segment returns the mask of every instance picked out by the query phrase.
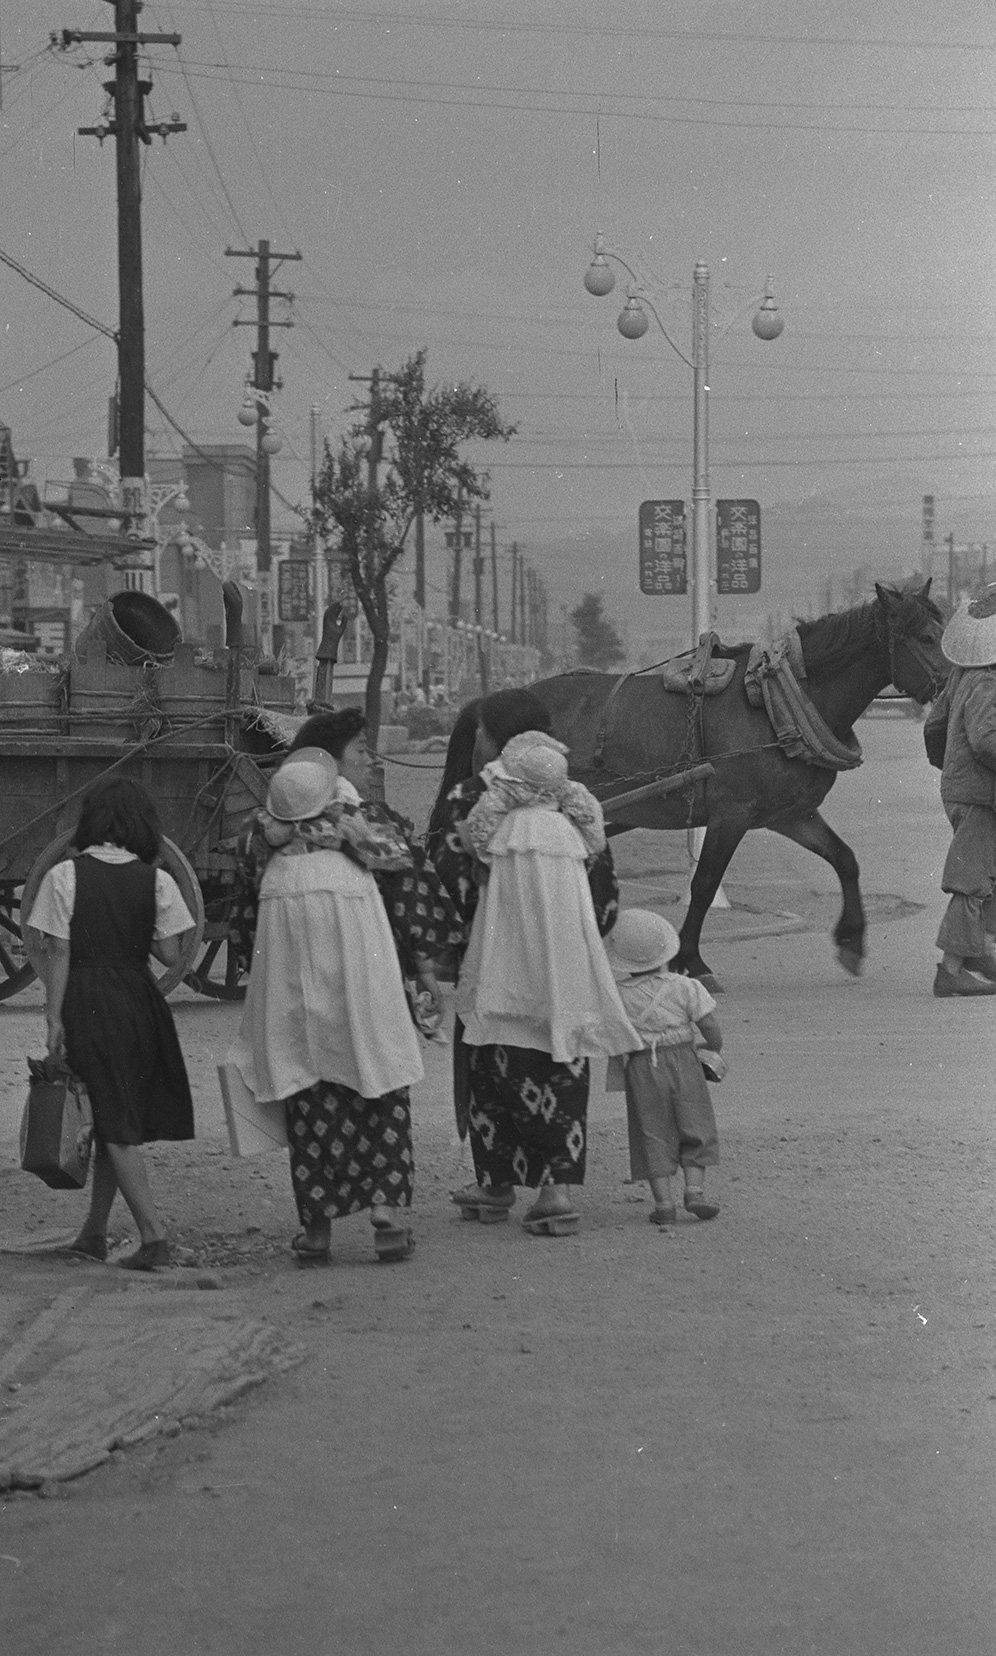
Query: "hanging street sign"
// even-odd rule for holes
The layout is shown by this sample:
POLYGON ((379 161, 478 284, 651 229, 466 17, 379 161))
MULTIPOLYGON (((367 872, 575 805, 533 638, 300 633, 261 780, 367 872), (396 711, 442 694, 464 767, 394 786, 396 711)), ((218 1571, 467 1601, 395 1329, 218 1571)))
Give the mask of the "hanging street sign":
POLYGON ((280 622, 303 622, 309 620, 312 612, 311 591, 311 578, 313 565, 310 560, 284 558, 278 564, 278 618, 280 622))
POLYGON ((642 502, 639 508, 639 584, 641 592, 648 595, 684 595, 688 591, 685 510, 685 501, 649 501, 642 502))
POLYGON ((757 593, 761 586, 761 524, 759 503, 753 500, 717 500, 716 505, 716 534, 717 594, 732 595, 757 593))

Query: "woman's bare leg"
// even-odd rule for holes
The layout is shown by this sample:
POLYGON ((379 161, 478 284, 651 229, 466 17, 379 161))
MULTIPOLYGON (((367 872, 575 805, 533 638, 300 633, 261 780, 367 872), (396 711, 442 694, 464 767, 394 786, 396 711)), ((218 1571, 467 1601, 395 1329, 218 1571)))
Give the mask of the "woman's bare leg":
POLYGON ((110 1212, 119 1187, 107 1146, 98 1141, 94 1145, 92 1178, 89 1211, 76 1241, 87 1241, 105 1238, 110 1212))
POLYGON ((164 1240, 166 1233, 158 1214, 150 1186, 145 1161, 138 1146, 108 1144, 106 1148, 117 1185, 138 1227, 142 1244, 164 1240))

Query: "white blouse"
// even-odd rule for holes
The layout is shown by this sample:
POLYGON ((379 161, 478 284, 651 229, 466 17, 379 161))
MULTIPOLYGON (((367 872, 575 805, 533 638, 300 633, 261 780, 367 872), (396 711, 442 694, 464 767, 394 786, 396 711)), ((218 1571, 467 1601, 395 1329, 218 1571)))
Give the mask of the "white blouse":
MULTIPOLYGON (((31 928, 60 939, 68 939, 75 902, 76 885, 74 860, 68 859, 55 865, 43 878, 27 924, 31 928)), ((195 923, 176 882, 168 872, 157 868, 155 882, 156 919, 153 936, 156 941, 191 930, 195 923)), ((106 863, 122 863, 137 860, 134 853, 110 844, 88 847, 84 853, 106 863)))

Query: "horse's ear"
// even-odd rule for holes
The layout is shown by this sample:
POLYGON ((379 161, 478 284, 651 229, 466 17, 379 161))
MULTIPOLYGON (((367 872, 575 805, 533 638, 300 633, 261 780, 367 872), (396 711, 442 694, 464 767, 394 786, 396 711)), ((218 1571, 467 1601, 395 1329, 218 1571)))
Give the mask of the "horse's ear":
POLYGON ((878 600, 884 609, 888 609, 898 601, 900 595, 895 589, 883 586, 877 582, 875 584, 875 591, 878 600))

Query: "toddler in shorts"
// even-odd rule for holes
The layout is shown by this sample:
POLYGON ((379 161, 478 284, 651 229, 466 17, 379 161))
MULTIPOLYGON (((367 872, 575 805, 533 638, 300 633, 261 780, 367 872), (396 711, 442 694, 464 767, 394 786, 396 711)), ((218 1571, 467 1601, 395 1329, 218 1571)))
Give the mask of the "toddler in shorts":
POLYGON ((632 1178, 649 1182, 655 1204, 649 1219, 661 1228, 673 1227, 678 1219, 671 1185, 680 1168, 684 1177, 684 1208, 701 1220, 718 1216, 720 1203, 705 1193, 705 1171, 719 1162, 717 1126, 703 1066, 718 1080, 726 1069, 720 1057, 722 1034, 715 1014, 716 1002, 698 980, 669 972, 668 963, 679 951, 679 937, 671 924, 656 912, 634 908, 623 912, 604 943, 623 1004, 644 1045, 621 1060, 611 1059, 607 1086, 612 1090, 620 1062, 623 1067, 632 1178))

